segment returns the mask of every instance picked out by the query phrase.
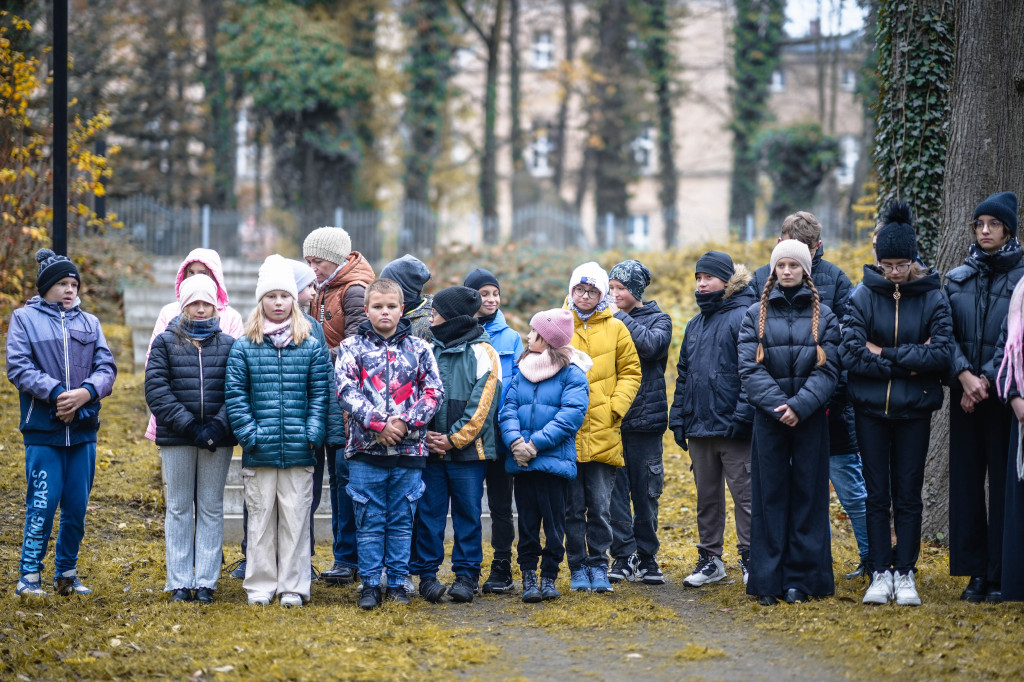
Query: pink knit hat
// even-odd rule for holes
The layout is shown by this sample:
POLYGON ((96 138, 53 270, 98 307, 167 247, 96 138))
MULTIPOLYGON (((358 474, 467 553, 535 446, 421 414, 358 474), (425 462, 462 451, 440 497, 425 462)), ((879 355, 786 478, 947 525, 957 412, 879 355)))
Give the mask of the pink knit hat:
POLYGON ((186 306, 195 301, 204 301, 216 307, 217 303, 217 286, 213 279, 204 275, 197 275, 184 279, 181 283, 178 291, 180 311, 184 311, 186 306))
POLYGON ((552 348, 558 348, 568 345, 572 338, 574 331, 573 313, 566 309, 554 309, 536 313, 530 321, 530 325, 552 348))

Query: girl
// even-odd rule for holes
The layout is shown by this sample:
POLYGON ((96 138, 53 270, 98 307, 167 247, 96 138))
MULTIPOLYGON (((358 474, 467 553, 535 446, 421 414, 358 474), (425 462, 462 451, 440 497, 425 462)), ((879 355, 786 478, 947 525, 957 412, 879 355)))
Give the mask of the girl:
POLYGON ((583 423, 587 409, 589 390, 586 375, 592 364, 589 358, 569 345, 573 334, 573 314, 563 308, 538 313, 532 318, 527 350, 519 358, 520 371, 511 381, 499 417, 502 439, 512 453, 504 462, 506 472, 516 478, 514 489, 518 518, 519 540, 517 552, 523 579, 522 602, 533 603, 560 597, 554 583, 564 554, 565 513, 568 484, 576 475, 576 453, 575 434, 583 423), (541 566, 541 582, 539 588, 536 574, 539 559, 541 566), (545 544, 541 546, 541 527, 543 523, 545 544))
POLYGON ((807 246, 797 240, 783 240, 772 250, 770 273, 758 302, 748 309, 740 329, 738 351, 739 373, 744 390, 755 409, 752 434, 751 471, 751 541, 747 593, 758 596, 761 605, 774 605, 780 597, 789 603, 834 594, 828 506, 829 444, 826 409, 838 380, 839 325, 832 311, 821 305, 811 274, 811 257, 807 246))
POLYGON ((156 442, 160 449, 167 495, 165 527, 167 578, 164 590, 171 593, 172 601, 198 601, 206 605, 213 601, 222 559, 224 488, 235 440, 231 431, 224 402, 224 384, 227 361, 234 339, 220 330, 217 312, 217 287, 210 277, 192 277, 184 281, 178 289, 181 314, 171 320, 166 330, 154 340, 146 370, 145 390, 147 404, 157 419, 156 442))
POLYGON ((867 490, 868 568, 873 578, 862 600, 866 604, 883 604, 893 599, 900 605, 920 605, 914 574, 920 547, 924 469, 929 440, 931 414, 943 404, 941 381, 949 367, 953 331, 949 308, 940 288, 939 275, 914 262, 918 252, 909 205, 896 201, 886 210, 875 248, 877 265, 865 265, 863 283, 850 298, 840 354, 848 376, 848 391, 856 413, 856 426, 867 490), (890 533, 890 507, 898 545, 893 550, 890 533))
POLYGON ((312 501, 312 478, 316 448, 324 441, 329 392, 329 366, 321 344, 311 334, 311 324, 298 309, 296 284, 290 266, 279 256, 272 254, 260 268, 256 292, 257 304, 246 325, 246 334, 235 342, 228 359, 226 384, 227 412, 235 435, 243 448, 242 471, 246 507, 249 511, 247 564, 244 584, 250 604, 266 605, 279 593, 282 606, 301 606, 310 596, 309 514, 312 501))

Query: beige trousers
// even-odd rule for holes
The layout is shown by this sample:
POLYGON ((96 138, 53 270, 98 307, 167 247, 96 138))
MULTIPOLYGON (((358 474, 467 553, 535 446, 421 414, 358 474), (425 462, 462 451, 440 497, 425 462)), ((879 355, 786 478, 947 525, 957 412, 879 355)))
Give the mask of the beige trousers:
POLYGON ((310 599, 311 566, 309 519, 312 501, 312 478, 313 466, 282 469, 266 467, 241 469, 246 503, 249 515, 246 573, 243 585, 249 598, 266 597, 273 600, 275 594, 296 593, 305 601, 310 599))

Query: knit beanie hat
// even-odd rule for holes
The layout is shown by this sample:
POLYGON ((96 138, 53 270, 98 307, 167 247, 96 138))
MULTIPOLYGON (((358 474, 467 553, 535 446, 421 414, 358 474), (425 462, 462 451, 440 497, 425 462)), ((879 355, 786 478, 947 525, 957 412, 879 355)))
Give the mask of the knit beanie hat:
POLYGON ((734 263, 729 255, 723 252, 711 250, 705 253, 698 259, 695 269, 695 273, 706 273, 728 283, 735 273, 735 268, 734 263))
POLYGON ((322 227, 312 231, 303 242, 303 257, 319 258, 339 265, 345 262, 352 250, 350 237, 345 229, 338 227, 322 227))
POLYGON ((272 291, 283 291, 288 293, 294 298, 298 298, 298 291, 292 269, 284 258, 277 254, 269 255, 259 269, 257 285, 255 295, 258 303, 263 296, 272 291))
POLYGON ((316 280, 316 274, 307 263, 292 259, 285 259, 287 263, 292 269, 293 276, 295 280, 297 291, 301 292, 316 280))
POLYGON ((615 280, 621 283, 637 301, 641 301, 643 293, 651 281, 651 274, 649 269, 639 261, 630 259, 616 264, 608 273, 609 280, 615 280))
POLYGON ((609 279, 608 275, 602 267, 596 262, 591 261, 583 264, 574 269, 570 280, 569 287, 570 296, 573 288, 579 284, 583 284, 592 286, 598 289, 601 293, 601 299, 607 296, 609 288, 609 279))
POLYGON ((191 303, 198 301, 204 301, 216 307, 217 301, 217 288, 216 284, 210 277, 202 276, 189 277, 182 281, 178 291, 179 308, 182 312, 191 303))
POLYGON ((917 242, 910 205, 903 201, 894 201, 887 208, 882 218, 883 227, 878 233, 875 248, 875 253, 877 260, 892 259, 903 259, 914 260, 917 256, 917 242))
POLYGON ((773 250, 770 260, 770 272, 774 273, 779 260, 783 258, 790 258, 796 261, 802 268, 805 275, 811 276, 812 270, 812 266, 811 255, 807 245, 797 240, 787 239, 778 243, 773 250))
POLYGON ((572 338, 574 331, 573 313, 566 309, 559 308, 539 312, 532 317, 530 325, 551 347, 558 348, 568 345, 572 338))
POLYGON ((416 301, 420 298, 423 287, 431 278, 431 273, 425 264, 414 256, 407 254, 387 264, 380 274, 380 278, 390 279, 398 283, 402 289, 405 303, 410 303, 416 301))
POLYGON ((35 257, 39 265, 36 286, 40 295, 45 296, 46 292, 57 282, 66 277, 74 277, 81 285, 81 278, 74 263, 66 256, 59 255, 50 249, 44 248, 37 251, 35 257))
POLYGON ((992 194, 975 208, 973 218, 977 219, 980 215, 990 215, 1000 220, 1008 229, 1012 237, 1016 238, 1018 223, 1017 213, 1018 209, 1018 197, 1012 192, 1006 191, 992 194))
POLYGON ((433 309, 446 320, 451 320, 459 316, 466 316, 473 317, 480 307, 482 298, 477 290, 463 286, 450 286, 436 293, 433 298, 433 309))
POLYGON ((498 281, 494 274, 488 270, 481 268, 477 268, 470 272, 466 277, 464 282, 464 286, 474 289, 478 291, 484 286, 491 285, 500 290, 500 286, 498 281))

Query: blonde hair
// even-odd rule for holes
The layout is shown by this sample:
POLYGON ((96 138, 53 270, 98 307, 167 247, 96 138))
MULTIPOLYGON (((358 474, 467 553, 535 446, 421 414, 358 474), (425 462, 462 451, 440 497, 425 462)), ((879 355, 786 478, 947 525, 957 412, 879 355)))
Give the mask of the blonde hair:
POLYGON ((372 281, 367 287, 364 293, 364 301, 368 306, 371 295, 376 293, 383 294, 397 294, 401 303, 404 305, 404 293, 400 285, 397 281, 387 278, 379 278, 372 281))
MULTIPOLYGON (((292 341, 298 347, 311 335, 312 327, 311 323, 299 309, 297 299, 292 298, 293 307, 291 312, 292 328, 292 341)), ((264 340, 263 328, 266 318, 263 311, 261 299, 250 314, 245 325, 244 335, 254 344, 262 344, 264 340)))
POLYGON ((806 245, 811 249, 817 249, 823 227, 814 215, 805 211, 800 211, 785 217, 779 234, 783 239, 788 238, 797 240, 806 245))
MULTIPOLYGON (((825 365, 826 360, 826 354, 819 342, 820 302, 820 296, 811 277, 804 272, 803 282, 808 286, 812 293, 812 333, 816 346, 817 366, 825 365)), ((763 341, 765 334, 768 296, 777 281, 777 277, 774 270, 767 280, 761 295, 758 328, 758 346, 755 358, 756 363, 763 363, 765 356, 763 341)))

